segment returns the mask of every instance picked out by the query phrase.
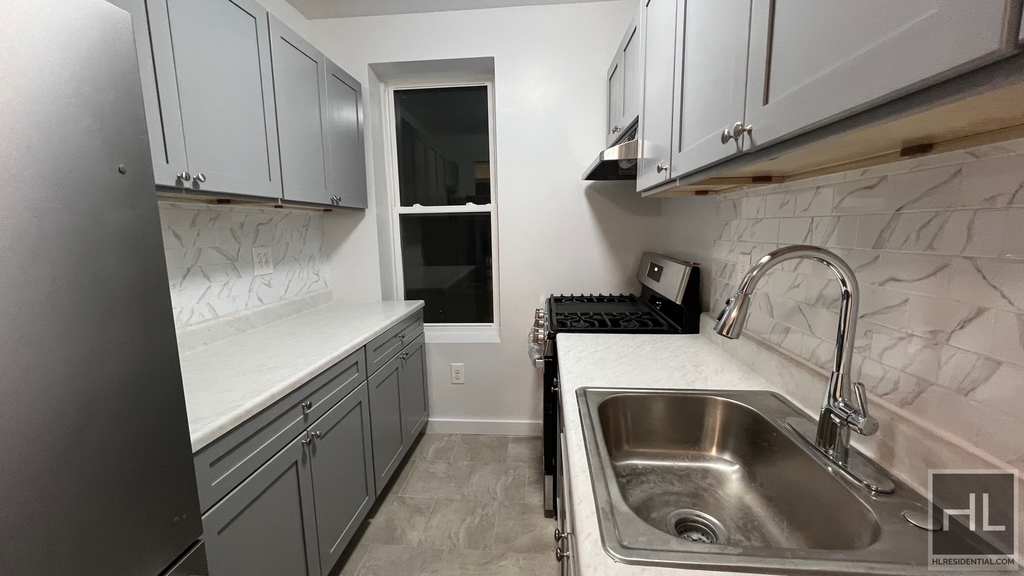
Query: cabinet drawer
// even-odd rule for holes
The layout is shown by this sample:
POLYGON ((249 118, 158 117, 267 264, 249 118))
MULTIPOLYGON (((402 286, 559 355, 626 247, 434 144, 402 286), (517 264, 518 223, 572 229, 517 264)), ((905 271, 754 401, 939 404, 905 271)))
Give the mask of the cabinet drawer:
POLYGON ((423 330, 423 313, 421 309, 411 315, 401 320, 394 326, 370 342, 366 347, 366 357, 368 368, 368 373, 372 375, 389 361, 407 344, 412 342, 423 330))
POLYGON ((194 457, 201 509, 206 511, 300 434, 334 405, 366 379, 366 365, 364 351, 360 349, 204 448, 194 457))

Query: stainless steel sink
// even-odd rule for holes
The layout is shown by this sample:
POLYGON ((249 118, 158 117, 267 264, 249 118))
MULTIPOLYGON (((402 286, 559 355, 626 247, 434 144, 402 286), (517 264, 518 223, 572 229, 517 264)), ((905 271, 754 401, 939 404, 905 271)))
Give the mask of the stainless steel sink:
POLYGON ((890 494, 875 493, 864 487, 795 434, 789 422, 810 420, 781 396, 765 391, 696 392, 584 388, 577 391, 604 547, 616 559, 625 563, 758 572, 866 574, 917 574, 926 572, 927 532, 909 523, 903 516, 904 511, 926 511, 926 499, 895 478, 896 490, 890 494))

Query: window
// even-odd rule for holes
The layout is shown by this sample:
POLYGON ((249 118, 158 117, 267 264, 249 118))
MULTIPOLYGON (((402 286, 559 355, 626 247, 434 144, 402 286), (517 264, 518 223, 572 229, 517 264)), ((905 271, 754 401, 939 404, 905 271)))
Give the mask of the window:
POLYGON ((395 235, 396 269, 399 291, 406 298, 426 301, 424 315, 426 324, 471 327, 492 327, 497 324, 496 247, 496 211, 494 201, 491 84, 474 85, 389 88, 394 129, 394 157, 392 194, 392 229, 395 235))

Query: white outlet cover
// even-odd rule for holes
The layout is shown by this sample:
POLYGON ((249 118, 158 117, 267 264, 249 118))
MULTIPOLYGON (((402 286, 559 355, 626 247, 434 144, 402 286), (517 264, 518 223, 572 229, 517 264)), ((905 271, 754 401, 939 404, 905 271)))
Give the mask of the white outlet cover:
POLYGON ((451 363, 451 384, 465 384, 465 372, 463 363, 451 363))
POLYGON ((273 272, 272 249, 269 247, 252 247, 254 270, 254 275, 261 275, 272 274, 273 272))

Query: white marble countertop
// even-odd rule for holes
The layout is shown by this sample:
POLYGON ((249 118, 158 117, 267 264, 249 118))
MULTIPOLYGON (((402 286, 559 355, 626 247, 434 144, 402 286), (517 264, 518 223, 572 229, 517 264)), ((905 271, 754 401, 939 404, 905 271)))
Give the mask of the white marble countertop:
POLYGON ((404 317, 423 307, 423 301, 373 302, 334 301, 183 353, 180 359, 193 452, 197 452, 202 448, 367 343, 404 317))
POLYGON ((602 545, 594 495, 587 459, 575 390, 583 387, 772 390, 769 383, 699 335, 647 335, 559 334, 558 348, 561 400, 566 435, 574 528, 580 574, 586 576, 628 575, 633 576, 705 576, 724 575, 736 576, 741 573, 636 566, 618 563, 607 554, 602 545))

